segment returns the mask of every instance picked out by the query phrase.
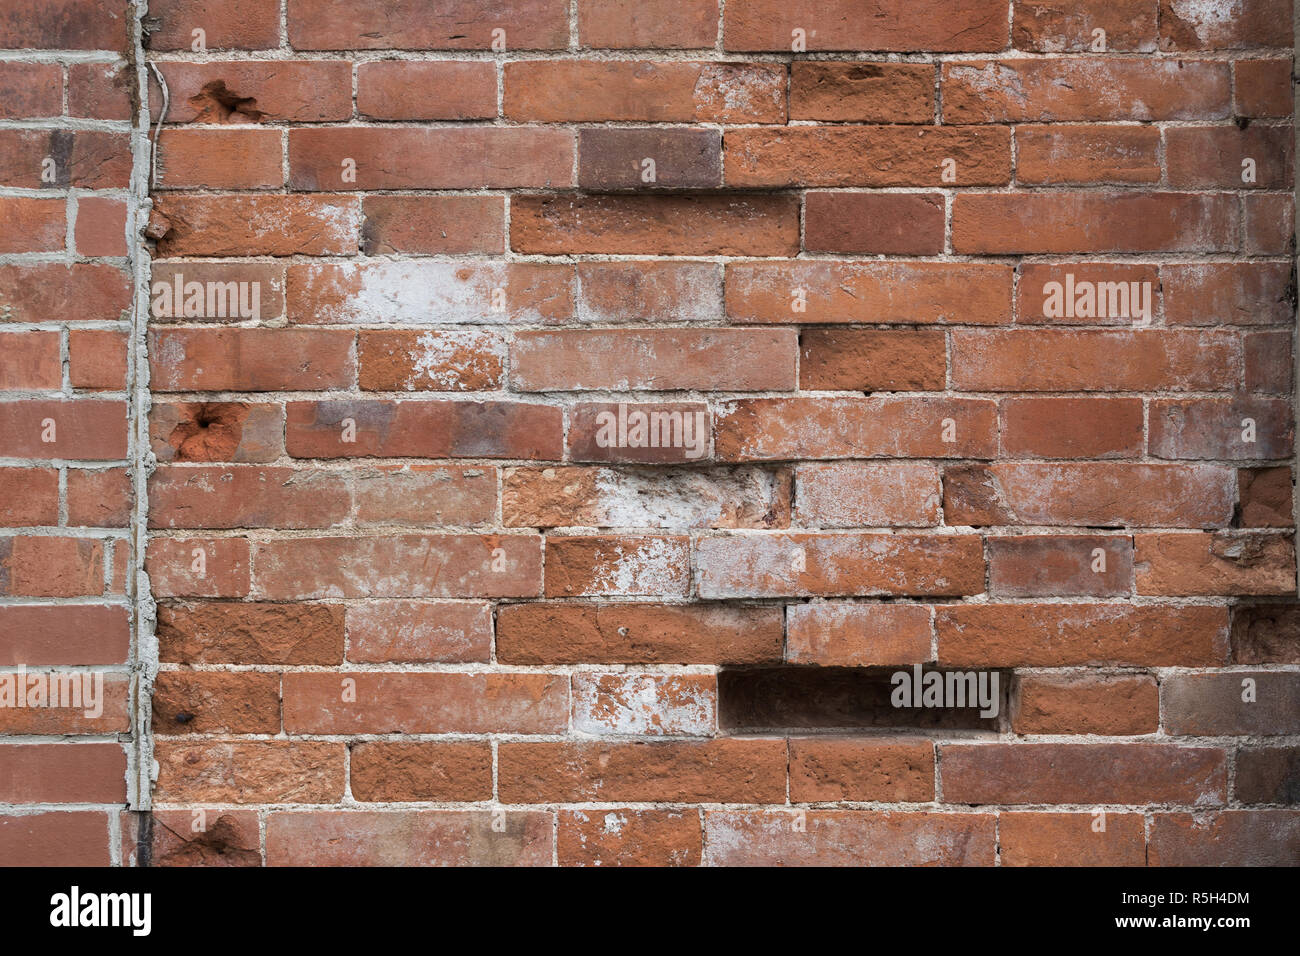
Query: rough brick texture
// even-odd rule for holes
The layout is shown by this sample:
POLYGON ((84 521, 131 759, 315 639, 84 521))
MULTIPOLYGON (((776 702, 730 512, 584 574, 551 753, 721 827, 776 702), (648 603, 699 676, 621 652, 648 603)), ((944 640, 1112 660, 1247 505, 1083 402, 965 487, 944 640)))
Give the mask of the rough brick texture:
POLYGON ((129 7, 68 0, 0 16, 0 310, 0 436, 0 664, 93 665, 110 673, 102 716, 62 720, 0 710, 0 809, 1 857, 48 843, 48 861, 169 865, 391 864, 646 865, 1125 865, 1300 862, 1300 630, 1294 526, 1295 185, 1289 1, 881 0, 743 0, 153 1, 142 51, 164 80, 137 92, 129 7), (996 673, 1000 710, 987 720, 873 704, 857 692, 916 668, 996 673), (150 832, 125 786, 140 755, 158 761, 150 832), (131 185, 146 118, 160 123, 152 189, 131 185), (136 661, 132 624, 156 600, 156 660, 136 661), (151 276, 140 290, 128 267, 143 257, 151 276), (152 706, 125 679, 137 662, 152 706))

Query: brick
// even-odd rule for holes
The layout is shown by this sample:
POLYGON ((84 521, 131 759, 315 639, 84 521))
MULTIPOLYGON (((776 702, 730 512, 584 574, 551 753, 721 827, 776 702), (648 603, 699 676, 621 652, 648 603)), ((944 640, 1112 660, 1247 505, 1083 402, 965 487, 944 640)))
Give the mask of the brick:
POLYGON ((940 749, 940 772, 945 802, 967 804, 1116 804, 1183 803, 1203 806, 1223 803, 1227 793, 1226 757, 1223 750, 1206 747, 1186 747, 1157 743, 1101 744, 944 744, 940 749))
POLYGON ((346 673, 287 672, 283 679, 284 728, 289 734, 392 733, 561 733, 567 728, 569 711, 569 680, 567 675, 509 673, 504 674, 369 672, 346 673))
POLYGON ((1163 298, 1162 285, 1156 265, 1109 262, 1027 263, 1021 265, 1017 304, 1017 324, 1041 325, 1131 326, 1151 323, 1159 313, 1163 298))
POLYGON ((1171 263, 1162 267, 1165 296, 1166 321, 1171 324, 1197 326, 1287 324, 1291 306, 1288 298, 1289 266, 1284 263, 1262 262, 1191 264, 1171 263))
POLYGON ((1215 390, 1236 382, 1241 359, 1239 342, 1231 335, 1157 330, 1124 331, 1024 330, 957 330, 952 335, 952 380, 954 387, 970 391, 1090 391, 1215 390))
MULTIPOLYGON (((237 60, 221 61, 208 60, 201 62, 164 61, 158 65, 170 90, 168 123, 192 123, 324 122, 345 120, 352 117, 351 64, 343 60, 237 60)), ((159 102, 156 87, 150 97, 151 103, 159 102)))
POLYGON ((1232 635, 1232 662, 1240 664, 1300 663, 1300 604, 1266 604, 1239 605, 1233 608, 1232 635))
POLYGON ((1152 866, 1181 866, 1214 865, 1243 866, 1292 866, 1300 849, 1300 812, 1283 810, 1240 811, 1214 813, 1171 813, 1154 815, 1151 825, 1149 859, 1152 866))
POLYGON ((718 32, 718 0, 650 0, 644 3, 633 0, 583 0, 577 5, 578 39, 583 47, 617 49, 688 49, 713 48, 718 32))
POLYGON ((1133 587, 1133 547, 1131 538, 1118 536, 1025 535, 991 537, 987 539, 990 595, 1000 597, 1085 596, 1103 597, 1129 595, 1133 587))
POLYGON ((1154 678, 1148 676, 1036 675, 1018 677, 1013 701, 1012 727, 1017 734, 1092 734, 1110 736, 1153 734, 1159 729, 1159 695, 1154 678))
POLYGON ((929 607, 921 605, 884 604, 842 604, 819 602, 789 606, 786 611, 787 635, 785 658, 789 663, 852 667, 902 665, 925 662, 932 659, 931 614, 929 607))
POLYGON ((129 14, 126 10, 83 0, 51 0, 39 6, 7 9, 0 18, 0 48, 11 49, 84 50, 120 50, 125 44, 129 14))
POLYGON ((62 112, 63 89, 63 75, 61 66, 51 63, 30 63, 11 61, 0 64, 0 119, 28 119, 59 116, 62 112))
POLYGON ((814 390, 889 391, 910 391, 943 390, 946 383, 947 364, 945 335, 936 330, 822 329, 805 329, 801 334, 800 387, 814 390))
POLYGON ((79 664, 88 666, 122 664, 127 660, 129 640, 128 617, 126 607, 105 605, 61 603, 53 605, 32 604, 0 606, 0 664, 7 666, 23 663, 34 665, 60 665, 79 664))
POLYGON ((384 60, 360 63, 357 68, 357 110, 362 117, 380 120, 466 120, 495 118, 497 114, 497 76, 493 64, 485 62, 384 60))
POLYGON ((1206 127, 1175 127, 1166 131, 1166 159, 1169 185, 1176 188, 1289 189, 1293 183, 1294 130, 1290 127, 1251 126, 1241 131, 1235 126, 1210 126, 1206 127), (1248 159, 1253 160, 1253 174, 1245 167, 1248 159))
POLYGON ((756 606, 694 605, 536 603, 500 606, 497 617, 497 656, 502 663, 519 664, 622 663, 741 664, 780 661, 782 650, 782 609, 756 606))
POLYGON ((0 798, 6 804, 37 803, 120 803, 125 801, 126 753, 119 743, 40 743, 36 744, 8 744, 0 746, 0 798))
POLYGON ((504 225, 505 207, 503 198, 492 196, 384 196, 366 196, 363 203, 362 249, 368 255, 393 253, 426 254, 472 254, 499 255, 505 252, 504 225))
POLYGON ((1235 111, 1238 115, 1248 117, 1288 117, 1292 111, 1291 76, 1292 64, 1289 59, 1266 59, 1262 60, 1239 60, 1234 63, 1235 95, 1235 111))
POLYGON ((658 464, 698 462, 709 459, 712 418, 709 406, 702 402, 646 402, 592 403, 580 402, 571 407, 568 437, 569 457, 574 461, 651 463, 658 464))
POLYGON ((625 808, 605 810, 561 810, 558 815, 557 858, 560 866, 699 866, 702 853, 702 831, 699 813, 688 811, 625 808))
POLYGON ((686 596, 691 588, 690 538, 675 536, 553 536, 546 538, 545 581, 545 597, 657 595, 661 596, 686 596))
POLYGON ((71 63, 68 68, 68 112, 69 116, 110 120, 131 120, 134 113, 131 95, 134 71, 124 62, 104 63, 71 63))
POLYGON ((799 817, 783 809, 706 810, 705 830, 709 864, 721 866, 935 866, 992 866, 995 856, 995 820, 992 814, 913 812, 886 812, 870 810, 801 810, 799 817))
POLYGON ((795 506, 799 526, 816 528, 857 527, 932 527, 939 523, 940 488, 938 471, 933 465, 907 462, 836 462, 838 463, 800 465, 796 472, 797 495, 795 506))
POLYGON ((782 64, 744 63, 625 61, 537 60, 506 63, 504 70, 504 118, 527 122, 628 122, 785 123, 787 71, 782 64))
POLYGON ((366 741, 353 746, 350 759, 350 782, 353 795, 360 801, 466 801, 489 800, 492 794, 492 747, 487 741, 401 743, 382 741, 366 741))
POLYGON ((721 739, 701 742, 673 741, 636 743, 592 742, 502 742, 498 749, 498 784, 500 799, 505 803, 600 802, 736 803, 783 801, 785 791, 786 743, 779 739, 721 739))
POLYGON ((1243 535, 1176 533, 1147 533, 1135 535, 1138 593, 1182 596, 1235 594, 1250 595, 1290 595, 1296 592, 1296 566, 1294 546, 1289 539, 1270 535, 1243 535))
POLYGON ((154 323, 255 320, 272 319, 285 313, 285 279, 283 267, 274 264, 242 262, 233 263, 184 261, 178 262, 153 261, 151 270, 150 315, 154 323))
POLYGON ((152 724, 155 734, 278 734, 281 728, 280 709, 280 675, 273 673, 242 673, 161 671, 154 682, 152 702, 152 724))
POLYGON ((1243 337, 1243 355, 1246 387, 1248 391, 1287 395, 1293 388, 1294 372, 1293 353, 1289 331, 1249 333, 1243 337))
POLYGON ((916 324, 1008 324, 1011 320, 1013 274, 1009 266, 939 262, 842 263, 802 261, 777 263, 728 263, 726 270, 726 312, 731 321, 753 323, 805 323, 834 324, 858 322, 916 324))
POLYGON ((1215 465, 1100 463, 998 463, 985 466, 956 466, 944 471, 944 511, 948 523, 976 525, 1051 525, 1077 527, 1122 527, 1130 525, 1172 527, 1226 526, 1230 519, 1235 496, 1233 472, 1215 465))
POLYGON ((1166 734, 1185 736, 1216 736, 1239 735, 1262 736, 1295 734, 1300 726, 1300 679, 1293 673, 1235 671, 1228 673, 1189 674, 1182 673, 1167 675, 1161 682, 1161 701, 1162 723, 1166 734))
POLYGON ((156 391, 171 392, 206 391, 299 391, 349 387, 356 381, 353 333, 330 330, 266 329, 184 329, 156 329, 150 333, 151 385, 156 391))
POLYGON ((941 186, 944 160, 956 163, 956 182, 962 185, 995 185, 1009 183, 1011 174, 1010 131, 1004 128, 961 129, 929 126, 829 126, 730 129, 724 139, 724 177, 731 187, 845 186, 941 186))
POLYGON ((388 457, 456 457, 558 460, 563 454, 562 414, 557 407, 508 402, 460 402, 310 401, 287 403, 286 441, 288 453, 297 458, 388 457), (355 442, 342 442, 346 419, 356 424, 355 442))
POLYGON ((998 832, 1001 866, 1115 866, 1138 867, 1146 865, 1146 838, 1144 817, 1140 814, 1103 811, 1101 818, 1093 813, 1009 812, 998 813, 998 832))
POLYGON ((717 681, 713 675, 665 675, 649 673, 597 673, 585 672, 572 675, 573 731, 594 735, 683 736, 712 736, 717 730, 717 681))
POLYGON ((541 582, 541 550, 539 537, 527 535, 486 536, 449 534, 428 535, 396 534, 383 537, 348 538, 336 537, 282 539, 257 543, 254 547, 256 595, 270 599, 300 599, 322 597, 518 597, 537 596, 541 582))
POLYGON ((789 527, 793 475, 790 471, 751 468, 683 471, 651 470, 636 472, 606 468, 567 467, 563 468, 507 468, 502 477, 502 523, 508 527, 639 527, 668 530, 789 527))
POLYGON ((953 252, 970 254, 1156 252, 1203 252, 1232 251, 1235 246, 1235 203, 1223 195, 1168 192, 1143 194, 1046 192, 1031 194, 995 194, 961 193, 954 198, 951 224, 953 252))
POLYGON ((74 245, 79 255, 90 257, 126 256, 127 252, 126 228, 127 224, 127 205, 123 202, 93 197, 85 197, 78 200, 77 217, 74 229, 74 245))
POLYGON ((0 340, 0 390, 56 390, 62 387, 62 365, 59 333, 30 331, 5 334, 0 340))
POLYGON ((913 536, 859 533, 855 534, 754 534, 700 539, 696 549, 700 596, 707 599, 751 597, 975 594, 982 590, 985 572, 982 546, 977 536, 959 535, 913 536))
POLYGON ((573 313, 573 267, 533 263, 477 262, 368 261, 360 263, 296 264, 289 267, 287 291, 291 321, 304 324, 385 324, 428 325, 435 317, 448 324, 548 323, 568 319, 573 313))
POLYGON ((799 217, 797 197, 784 195, 757 195, 743 198, 728 193, 697 196, 526 196, 513 199, 511 209, 511 246, 516 252, 549 255, 579 253, 697 255, 780 256, 796 254, 799 241, 799 217))
POLYGON ((101 595, 105 592, 104 575, 104 541, 94 539, 59 536, 19 536, 0 538, 0 595, 34 597, 68 597, 101 595))
MULTIPOLYGON (((128 337, 126 333, 108 330, 74 330, 69 332, 69 381, 73 387, 96 390, 123 391, 127 385, 127 357, 128 337)), ((31 336, 39 333, 26 333, 31 336)))
POLYGON ((496 513, 496 470, 491 468, 467 468, 432 465, 387 465, 353 472, 351 477, 356 523, 363 526, 417 524, 427 527, 487 525, 496 513))
POLYGON ((507 49, 555 49, 568 47, 568 6, 561 0, 517 0, 505 8, 479 0, 452 0, 432 10, 419 0, 400 0, 382 7, 359 7, 344 0, 291 0, 288 12, 289 45, 300 50, 323 49, 471 49, 486 50, 492 45, 494 29, 505 29, 507 49))
POLYGON ((1066 122, 1133 120, 1145 121, 1226 119, 1230 112, 1230 81, 1227 63, 1204 60, 1198 61, 1088 57, 1065 59, 1033 58, 997 61, 949 62, 942 65, 941 80, 944 123, 1066 122))
POLYGON ((352 514, 352 497, 343 475, 330 471, 244 465, 236 466, 168 466, 159 468, 149 477, 150 526, 156 528, 326 528, 341 524, 352 514))
POLYGON ((156 800, 169 803, 222 803, 245 804, 282 803, 288 804, 337 802, 344 793, 345 745, 341 743, 292 740, 267 740, 245 741, 212 739, 193 740, 158 738, 154 749, 159 768, 154 794, 156 800))
POLYGON ((52 468, 35 468, 7 467, 0 470, 0 525, 7 527, 28 527, 59 524, 59 472, 52 468))
POLYGON ((1152 52, 1157 48, 1157 0, 1032 0, 1015 4, 1012 26, 1012 44, 1015 49, 1042 53, 1087 52, 1094 46, 1096 28, 1105 31, 1105 49, 1117 52, 1152 52))
POLYGON ((131 477, 124 467, 99 471, 69 470, 66 475, 67 525, 74 527, 129 527, 134 495, 131 477))
POLYGON ((288 136, 289 186, 295 190, 456 189, 529 187, 538 188, 566 187, 573 184, 574 139, 568 131, 520 127, 417 127, 348 127, 293 128, 288 136), (394 165, 390 159, 395 152, 406 158, 402 164, 394 165))
POLYGON ((606 190, 704 188, 721 187, 721 134, 717 130, 679 128, 625 128, 585 128, 578 131, 578 170, 577 185, 585 189, 606 190))
POLYGON ((118 320, 131 305, 131 288, 126 274, 118 267, 97 263, 33 263, 0 266, 0 298, 8 308, 0 308, 0 321, 45 322, 53 315, 79 319, 118 320))
POLYGON ((336 665, 342 662, 344 642, 344 609, 337 605, 201 602, 163 604, 158 609, 157 634, 160 660, 167 663, 200 664, 336 665))
POLYGON ((279 7, 275 0, 201 0, 156 0, 150 10, 150 17, 157 17, 160 22, 148 35, 148 48, 153 51, 169 50, 190 51, 193 43, 192 32, 195 28, 203 30, 205 47, 210 50, 229 49, 254 50, 276 48, 279 44, 280 30, 279 7))
MULTIPOLYGON (((181 810, 154 810, 150 812, 152 823, 148 845, 149 867, 253 867, 262 865, 259 818, 256 811, 208 808, 181 810)), ((123 811, 121 824, 123 844, 122 855, 124 865, 139 865, 139 818, 123 811)))
POLYGON ((774 0, 729 0, 725 10, 723 38, 727 50, 768 50, 790 52, 792 29, 801 27, 806 33, 806 50, 830 50, 909 51, 923 49, 941 52, 1003 49, 1007 39, 1007 8, 1004 0, 964 0, 958 5, 938 3, 931 0, 909 3, 898 0, 885 0, 867 17, 849 0, 778 2, 774 0))
POLYGON ((110 865, 108 819, 104 812, 84 811, 66 811, 0 816, 0 853, 10 865, 29 867, 104 867, 110 865))
POLYGON ((942 194, 885 194, 818 192, 809 191, 805 196, 805 230, 804 247, 809 251, 888 255, 936 255, 944 252, 945 204, 942 194))
POLYGON ((1234 783, 1234 798, 1245 803, 1300 804, 1300 747, 1285 746, 1245 746, 1238 750, 1234 783))
POLYGON ((1183 0, 1160 0, 1160 49, 1165 50, 1208 49, 1235 49, 1280 46, 1292 47, 1291 6, 1289 0, 1243 0, 1242 5, 1232 8, 1230 16, 1223 16, 1221 9, 1190 4, 1183 0))
POLYGON ((1167 399, 1152 401, 1149 409, 1150 427, 1149 443, 1151 455, 1158 458, 1232 460, 1277 459, 1289 458, 1293 452, 1294 422, 1290 403, 1282 400, 1249 397, 1216 399, 1167 399))
POLYGON ((158 597, 243 597, 249 594, 249 541, 244 538, 155 538, 149 542, 145 563, 145 572, 149 575, 153 594, 158 597))
POLYGON ((716 411, 715 452, 718 459, 731 461, 809 458, 823 459, 873 457, 991 457, 996 449, 996 409, 992 402, 974 399, 922 398, 806 398, 742 399, 727 403, 716 411))
POLYGON ((1249 254, 1284 254, 1294 246, 1295 219, 1295 205, 1293 196, 1273 194, 1249 194, 1242 197, 1243 211, 1243 251, 1249 254))
POLYGON ((1237 523, 1242 527, 1267 527, 1288 528, 1294 526, 1293 505, 1293 481, 1290 466, 1274 468, 1242 469, 1238 471, 1239 502, 1237 523))
POLYGON ((349 661, 361 663, 417 662, 440 663, 487 662, 490 658, 493 635, 492 607, 486 604, 421 601, 384 601, 348 606, 346 625, 349 661))
POLYGON ((794 390, 798 337, 792 330, 710 329, 699 330, 520 332, 515 335, 511 351, 511 385, 516 391, 713 389, 729 391, 794 390))
POLYGON ((935 762, 933 745, 928 741, 881 739, 791 738, 790 743, 790 800, 795 803, 851 801, 896 803, 903 802, 926 802, 934 800, 935 762))
POLYGON ((1228 656, 1228 615, 1224 607, 1203 606, 1195 607, 1111 604, 1028 604, 948 606, 936 609, 939 664, 955 667, 1047 667, 1105 665, 1142 667, 1222 665, 1228 656))
POLYGON ((0 215, 9 227, 0 239, 0 254, 64 251, 66 243, 65 202, 61 199, 47 199, 5 196, 0 198, 0 215))
POLYGON ((1003 451, 1010 456, 1073 459, 1125 458, 1141 456, 1144 444, 1144 401, 1139 398, 1097 397, 1031 397, 1006 399, 1001 406, 1001 438, 1003 451))
POLYGON ((267 820, 267 863, 273 866, 497 866, 550 865, 554 851, 554 816, 551 812, 510 810, 501 818, 489 810, 452 810, 340 811, 318 810, 306 812, 271 812, 267 820))
MULTIPOLYGON (((129 682, 126 674, 77 675, 64 671, 51 678, 51 700, 55 693, 53 681, 71 678, 74 682, 69 690, 71 706, 39 705, 29 702, 26 706, 9 704, 0 714, 0 728, 4 733, 18 735, 128 734, 131 728, 128 704, 129 682)), ((14 679, 6 676, 6 682, 14 679)))
POLYGON ((507 347, 504 338, 496 332, 457 331, 362 331, 358 339, 359 382, 361 389, 379 391, 468 391, 498 389, 504 386, 507 347))
POLYGON ((154 400, 150 412, 150 432, 151 448, 159 461, 198 462, 262 462, 276 460, 283 452, 284 412, 280 405, 239 402, 162 402, 154 400))
POLYGON ((279 196, 202 195, 170 196, 155 203, 155 211, 165 216, 169 224, 167 233, 158 242, 158 252, 165 256, 234 256, 347 255, 356 253, 360 221, 359 203, 350 197, 283 195, 279 196))
POLYGON ((278 189, 284 185, 281 150, 282 137, 278 130, 260 129, 219 130, 209 129, 171 129, 159 136, 160 152, 157 170, 159 188, 182 189, 208 188, 215 189, 278 189))
POLYGON ((722 268, 712 263, 702 263, 648 260, 633 262, 582 262, 577 265, 576 320, 583 324, 614 324, 638 321, 651 323, 668 322, 713 322, 723 316, 722 268))
POLYGON ((1152 127, 1054 125, 1045 127, 1016 127, 1017 160, 1016 182, 1029 185, 1104 183, 1116 184, 1160 182, 1161 176, 1159 129, 1152 127))
POLYGON ((791 63, 789 112, 791 120, 840 121, 875 123, 932 123, 935 115, 935 69, 928 64, 806 61, 795 60, 791 63))

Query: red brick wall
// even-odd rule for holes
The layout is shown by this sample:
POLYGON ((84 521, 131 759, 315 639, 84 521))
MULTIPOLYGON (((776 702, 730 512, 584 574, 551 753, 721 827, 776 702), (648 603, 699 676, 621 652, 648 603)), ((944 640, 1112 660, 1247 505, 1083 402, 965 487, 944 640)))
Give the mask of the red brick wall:
POLYGON ((0 861, 11 864, 96 865, 121 862, 119 813, 128 801, 128 766, 132 761, 133 568, 128 353, 133 286, 127 221, 132 203, 134 68, 129 60, 131 16, 125 5, 51 0, 37 4, 6 3, 0 13, 0 677, 0 861), (46 687, 51 673, 102 688, 98 706, 58 707, 17 706, 16 689, 35 695, 25 676, 46 687))
MULTIPOLYGON (((148 379, 147 586, 136 670, 152 686, 150 732, 128 740, 158 762, 152 816, 125 817, 123 863, 363 863, 1293 863, 1300 859, 1300 651, 1293 516, 1294 164, 1291 3, 1055 0, 713 1, 154 0, 148 12, 149 111, 161 123, 149 233, 148 379), (852 668, 886 676, 915 666, 999 673, 1006 704, 990 727, 924 720, 902 731, 872 726, 852 668), (634 447, 601 429, 622 408, 700 425, 669 447, 634 447), (779 700, 763 721, 738 696, 760 666, 779 700), (838 693, 848 709, 813 729, 801 717, 838 693)), ((8 583, 75 579, 97 544, 50 545, 80 523, 74 476, 126 462, 123 378, 124 323, 71 312, 62 291, 67 321, 14 317, 17 419, 4 425, 28 463, 13 476, 31 510, 9 520, 51 551, 7 556, 8 583), (40 400, 105 416, 84 430, 102 461, 49 461, 27 436, 40 400), (78 370, 81 325, 117 339, 86 345, 96 368, 78 370)), ((80 239, 89 196, 74 182, 78 220, 65 237, 63 191, 42 189, 50 228, 22 189, 5 190, 24 226, 3 268, 89 268, 80 239)), ((98 517, 76 537, 112 540, 114 569, 129 551, 124 525, 98 517)), ((88 163, 88 188, 122 196, 108 161, 88 163)), ((45 46, 93 42, 51 16, 45 46)), ((124 604, 116 570, 105 570, 103 603, 124 604)), ((25 187, 24 145, 4 186, 25 187)))

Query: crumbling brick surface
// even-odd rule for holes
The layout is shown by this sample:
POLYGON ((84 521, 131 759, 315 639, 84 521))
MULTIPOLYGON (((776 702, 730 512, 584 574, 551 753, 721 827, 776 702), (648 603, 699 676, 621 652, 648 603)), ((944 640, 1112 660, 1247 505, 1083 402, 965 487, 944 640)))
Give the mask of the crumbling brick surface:
POLYGON ((1300 629, 1293 513, 1295 291, 1293 37, 1290 1, 886 0, 864 10, 852 0, 449 0, 152 0, 137 51, 127 5, 67 1, 0 18, 0 46, 59 51, 0 55, 1 333, 4 536, 0 537, 0 653, 7 664, 104 666, 117 678, 99 722, 57 723, 1 710, 0 777, 0 849, 50 840, 69 861, 165 865, 1295 864, 1300 861, 1300 629), (992 713, 891 697, 930 674, 992 682, 992 713), (135 55, 147 57, 146 112, 130 120, 135 55), (156 776, 120 817, 129 764, 156 776), (153 187, 132 198, 132 161, 145 157, 153 187), (131 393, 135 364, 149 381, 147 410, 131 393), (144 573, 135 584, 131 530, 138 523, 144 573))

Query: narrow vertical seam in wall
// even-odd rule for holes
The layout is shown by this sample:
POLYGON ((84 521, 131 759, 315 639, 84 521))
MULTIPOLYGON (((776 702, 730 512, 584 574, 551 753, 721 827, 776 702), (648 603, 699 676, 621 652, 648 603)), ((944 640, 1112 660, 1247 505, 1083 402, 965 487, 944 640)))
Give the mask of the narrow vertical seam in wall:
POLYGON ((151 695, 158 664, 158 650, 155 636, 156 610, 144 565, 148 525, 147 481, 155 462, 149 446, 148 419, 150 402, 147 339, 149 304, 150 257, 144 237, 151 210, 149 177, 152 165, 148 76, 143 44, 147 0, 137 0, 130 5, 128 62, 134 73, 135 113, 131 137, 132 169, 129 203, 130 243, 128 253, 134 290, 128 351, 129 465, 133 485, 134 503, 131 524, 133 559, 128 579, 128 593, 132 617, 131 671, 132 675, 132 743, 128 774, 128 806, 142 814, 137 827, 137 865, 148 865, 152 781, 154 777, 153 739, 151 732, 151 695))
MULTIPOLYGON (((1293 28, 1294 54, 1291 71, 1293 139, 1298 147, 1293 153, 1292 165, 1294 202, 1293 206, 1291 255, 1292 261, 1290 288, 1292 300, 1292 369, 1291 398, 1293 410, 1293 422, 1300 420, 1300 331, 1297 327, 1300 311, 1297 306, 1300 295, 1297 291, 1300 257, 1300 230, 1297 226, 1296 212, 1300 210, 1300 123, 1295 122, 1300 113, 1296 89, 1296 71, 1300 58, 1300 4, 1293 4, 1293 28)), ((1300 442, 1293 441, 1292 477, 1293 539, 1296 554, 1300 554, 1300 499, 1294 479, 1300 472, 1300 442)), ((1297 596, 1300 596, 1300 561, 1297 565, 1297 596)))

